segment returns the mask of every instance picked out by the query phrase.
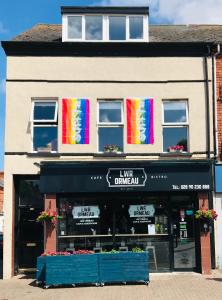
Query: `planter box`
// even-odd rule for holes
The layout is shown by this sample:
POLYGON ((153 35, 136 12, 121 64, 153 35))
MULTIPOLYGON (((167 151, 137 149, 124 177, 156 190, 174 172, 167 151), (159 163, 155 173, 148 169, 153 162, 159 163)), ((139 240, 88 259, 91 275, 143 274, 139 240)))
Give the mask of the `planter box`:
POLYGON ((44 282, 45 286, 47 287, 51 285, 79 284, 88 283, 95 283, 95 284, 99 282, 98 265, 98 260, 96 255, 86 254, 88 255, 81 255, 59 256, 53 256, 39 257, 37 261, 37 282, 44 282))
POLYGON ((140 281, 149 282, 149 269, 148 252, 135 253, 131 252, 122 252, 124 253, 106 254, 99 254, 99 263, 100 281, 101 283, 116 282, 133 282, 140 281))
POLYGON ((148 283, 149 281, 148 252, 137 253, 129 252, 122 252, 124 253, 106 254, 99 253, 93 254, 62 256, 52 256, 38 257, 37 262, 37 283, 43 283, 47 287, 52 285, 79 284, 99 284, 104 285, 104 283, 127 282, 132 282, 141 281, 148 283))

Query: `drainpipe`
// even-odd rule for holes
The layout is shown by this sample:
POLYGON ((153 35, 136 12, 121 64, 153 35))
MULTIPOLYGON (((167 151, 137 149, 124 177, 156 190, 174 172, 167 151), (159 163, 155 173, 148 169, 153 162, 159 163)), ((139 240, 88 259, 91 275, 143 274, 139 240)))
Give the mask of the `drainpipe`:
POLYGON ((212 56, 212 96, 212 100, 213 118, 213 129, 214 147, 214 158, 217 162, 218 158, 218 131, 217 112, 217 93, 216 95, 217 87, 216 66, 216 59, 217 57, 221 52, 220 44, 217 44, 217 50, 212 56))
MULTIPOLYGON (((208 56, 205 56, 204 59, 204 64, 205 82, 206 100, 206 134, 207 152, 207 157, 210 161, 210 111, 209 102, 210 104, 209 95, 209 86, 208 69, 208 60, 207 62, 208 56)), ((210 50, 208 47, 208 49, 210 55, 210 50)))

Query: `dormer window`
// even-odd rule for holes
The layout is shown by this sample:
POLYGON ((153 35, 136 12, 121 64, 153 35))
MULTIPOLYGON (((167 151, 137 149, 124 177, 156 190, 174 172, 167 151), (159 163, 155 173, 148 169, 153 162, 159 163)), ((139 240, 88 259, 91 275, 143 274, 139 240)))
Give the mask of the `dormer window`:
POLYGON ((126 8, 120 7, 111 7, 107 8, 99 7, 62 7, 63 21, 63 41, 68 42, 79 42, 83 41, 92 42, 148 42, 148 8, 140 7, 132 7, 126 8))

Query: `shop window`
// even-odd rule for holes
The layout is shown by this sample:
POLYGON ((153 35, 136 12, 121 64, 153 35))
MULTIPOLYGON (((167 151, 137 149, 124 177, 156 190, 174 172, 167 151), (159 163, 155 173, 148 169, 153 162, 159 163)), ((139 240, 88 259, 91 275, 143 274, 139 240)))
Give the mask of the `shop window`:
POLYGON ((59 213, 62 217, 58 225, 58 247, 59 251, 71 251, 83 249, 98 251, 110 251, 114 249, 118 251, 132 251, 133 248, 139 248, 144 251, 149 251, 150 257, 150 267, 152 271, 169 271, 170 266, 168 222, 167 198, 159 196, 158 197, 143 197, 142 195, 110 196, 108 194, 104 196, 98 194, 94 196, 73 195, 69 197, 58 197, 58 203, 59 213))
POLYGON ((177 148, 182 150, 179 151, 188 152, 188 108, 187 101, 181 100, 175 100, 165 101, 164 99, 163 104, 163 152, 171 151, 169 150, 175 148, 175 146, 181 146, 177 148))
POLYGON ((103 152, 107 150, 107 146, 114 147, 117 152, 123 152, 123 105, 122 101, 117 100, 109 101, 102 101, 102 100, 98 102, 98 147, 99 152, 103 152))
POLYGON ((57 151, 58 122, 57 118, 58 112, 57 101, 44 101, 34 100, 32 106, 32 133, 33 147, 33 151, 57 151))

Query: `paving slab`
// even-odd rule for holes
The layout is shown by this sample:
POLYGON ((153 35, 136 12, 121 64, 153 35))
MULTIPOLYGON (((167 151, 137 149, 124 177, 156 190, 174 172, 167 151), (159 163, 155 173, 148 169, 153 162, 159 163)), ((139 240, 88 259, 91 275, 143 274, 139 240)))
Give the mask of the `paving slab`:
POLYGON ((219 271, 214 271, 212 275, 206 276, 194 273, 180 273, 158 274, 152 274, 149 286, 141 285, 115 285, 100 287, 61 287, 45 289, 36 286, 34 279, 29 276, 23 275, 17 276, 9 280, 0 280, 0 300, 65 300, 73 299, 80 300, 222 300, 222 273, 219 271))

